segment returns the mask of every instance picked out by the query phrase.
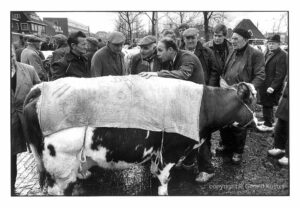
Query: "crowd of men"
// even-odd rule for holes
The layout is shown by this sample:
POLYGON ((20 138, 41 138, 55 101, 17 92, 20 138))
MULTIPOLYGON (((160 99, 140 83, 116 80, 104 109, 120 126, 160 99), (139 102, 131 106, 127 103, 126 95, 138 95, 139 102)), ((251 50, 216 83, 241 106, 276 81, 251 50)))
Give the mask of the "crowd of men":
MULTIPOLYGON (((263 107, 263 120, 258 128, 262 131, 272 131, 274 123, 273 107, 279 105, 279 100, 282 94, 284 85, 287 79, 288 65, 287 53, 280 48, 280 35, 274 35, 267 40, 267 49, 264 53, 252 47, 248 42, 251 37, 250 33, 246 30, 239 28, 233 30, 233 34, 230 40, 226 39, 227 35, 227 29, 225 25, 219 24, 215 26, 212 40, 204 44, 199 41, 199 31, 195 28, 190 28, 187 24, 183 24, 179 27, 180 43, 177 43, 174 31, 165 29, 159 40, 150 35, 143 38, 137 44, 140 49, 139 53, 131 57, 129 64, 125 64, 122 51, 125 41, 125 36, 120 32, 111 32, 107 40, 107 44, 100 43, 96 38, 88 37, 81 31, 72 33, 67 37, 61 34, 54 36, 55 46, 49 42, 49 37, 43 44, 41 39, 32 35, 27 36, 25 45, 15 50, 13 45, 12 68, 12 142, 12 164, 13 172, 16 173, 16 154, 26 150, 26 144, 23 138, 22 129, 22 102, 32 86, 42 81, 49 81, 67 77, 98 77, 102 76, 136 74, 146 78, 154 76, 180 79, 215 87, 231 86, 240 82, 252 83, 259 94, 259 102, 263 107), (54 50, 50 59, 46 60, 40 50, 54 50)), ((288 165, 288 134, 289 130, 288 105, 288 83, 276 113, 277 120, 275 128, 274 148, 268 151, 270 155, 275 156, 282 155, 278 162, 283 165, 288 165)), ((229 157, 234 164, 239 164, 242 160, 247 133, 247 127, 230 126, 220 130, 221 140, 220 144, 216 151, 217 155, 229 157)), ((200 157, 199 173, 195 180, 199 182, 206 182, 214 176, 214 169, 211 163, 211 132, 208 132, 207 137, 200 150, 189 156, 183 164, 184 168, 189 169, 194 166, 194 159, 196 153, 200 157)))

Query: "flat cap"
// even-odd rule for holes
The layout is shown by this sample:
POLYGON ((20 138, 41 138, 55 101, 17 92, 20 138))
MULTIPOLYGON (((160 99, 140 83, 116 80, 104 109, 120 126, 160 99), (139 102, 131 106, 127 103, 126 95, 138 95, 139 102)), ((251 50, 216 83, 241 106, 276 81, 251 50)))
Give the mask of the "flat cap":
POLYGON ((66 42, 67 38, 65 35, 61 34, 55 34, 57 35, 53 36, 53 38, 61 40, 65 40, 66 42))
POLYGON ((185 37, 190 36, 197 36, 198 32, 199 33, 198 29, 194 28, 188 28, 190 29, 186 29, 183 33, 184 38, 185 37))
POLYGON ((150 35, 146 36, 143 38, 142 39, 138 45, 140 46, 147 45, 154 43, 156 43, 156 38, 154 36, 150 35))
POLYGON ((189 27, 189 25, 185 23, 181 23, 183 24, 179 25, 178 29, 184 29, 182 28, 188 29, 189 27))
POLYGON ((241 36, 245 39, 250 39, 251 37, 250 31, 249 33, 247 30, 240 28, 235 28, 233 31, 233 33, 235 33, 241 36))
POLYGON ((107 41, 113 44, 119 44, 125 41, 125 35, 124 37, 123 33, 115 31, 115 32, 110 33, 108 37, 107 41))
POLYGON ((87 41, 96 46, 98 46, 99 41, 95 38, 93 37, 90 37, 86 38, 87 41))
POLYGON ((26 38, 28 42, 42 42, 42 39, 34 35, 25 35, 25 39, 26 38))

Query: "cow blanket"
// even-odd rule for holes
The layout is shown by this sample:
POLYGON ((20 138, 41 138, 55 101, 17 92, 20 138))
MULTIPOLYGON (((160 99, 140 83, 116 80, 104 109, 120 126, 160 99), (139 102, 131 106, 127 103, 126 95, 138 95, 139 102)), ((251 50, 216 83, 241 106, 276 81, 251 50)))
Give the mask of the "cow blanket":
POLYGON ((67 128, 84 126, 99 127, 136 128, 154 131, 161 131, 177 133, 199 142, 199 121, 201 102, 203 91, 203 86, 191 82, 174 79, 154 77, 147 79, 141 77, 137 75, 130 75, 128 76, 110 76, 94 78, 73 78, 69 77, 50 82, 45 82, 40 84, 41 92, 41 99, 37 107, 37 111, 42 132, 44 136, 46 136, 67 128))

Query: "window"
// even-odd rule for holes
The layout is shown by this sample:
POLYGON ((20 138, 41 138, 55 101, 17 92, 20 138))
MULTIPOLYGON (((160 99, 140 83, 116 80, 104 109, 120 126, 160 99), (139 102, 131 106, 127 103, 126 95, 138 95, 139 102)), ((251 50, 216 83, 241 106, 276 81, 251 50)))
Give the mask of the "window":
POLYGON ((28 30, 29 28, 28 27, 28 23, 21 23, 21 30, 28 30))
POLYGON ((19 30, 19 24, 16 22, 14 25, 15 30, 19 30))
POLYGON ((35 30, 34 25, 35 24, 31 24, 31 30, 34 31, 35 30))
POLYGON ((18 19, 22 18, 21 17, 20 14, 13 14, 13 18, 18 19))

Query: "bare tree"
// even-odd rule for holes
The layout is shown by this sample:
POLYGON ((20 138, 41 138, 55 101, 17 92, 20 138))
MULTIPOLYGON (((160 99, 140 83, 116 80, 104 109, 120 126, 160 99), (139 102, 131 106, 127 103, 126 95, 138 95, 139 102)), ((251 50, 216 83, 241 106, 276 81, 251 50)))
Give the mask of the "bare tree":
POLYGON ((194 24, 197 19, 199 16, 201 12, 166 12, 165 15, 168 19, 168 23, 167 24, 171 26, 175 26, 176 29, 180 24, 184 23, 189 24, 194 24))
POLYGON ((158 16, 157 12, 153 12, 155 11, 151 12, 151 14, 148 14, 148 12, 144 12, 144 13, 149 19, 151 23, 151 33, 152 35, 156 35, 157 33, 158 16))
POLYGON ((139 16, 144 12, 118 12, 119 14, 118 18, 116 21, 116 27, 118 30, 119 31, 125 33, 127 37, 131 42, 133 38, 133 33, 138 33, 139 30, 143 27, 139 18, 139 16))

